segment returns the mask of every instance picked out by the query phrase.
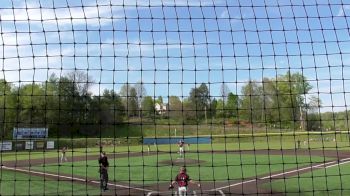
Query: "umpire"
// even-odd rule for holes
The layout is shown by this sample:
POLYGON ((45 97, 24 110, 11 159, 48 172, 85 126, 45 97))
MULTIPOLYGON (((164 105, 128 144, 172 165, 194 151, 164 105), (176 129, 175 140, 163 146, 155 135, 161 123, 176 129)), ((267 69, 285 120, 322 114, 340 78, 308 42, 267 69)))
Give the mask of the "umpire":
POLYGON ((105 152, 102 152, 100 157, 98 161, 99 163, 100 183, 100 187, 102 191, 104 191, 108 190, 107 183, 108 185, 108 168, 109 164, 108 159, 105 152))

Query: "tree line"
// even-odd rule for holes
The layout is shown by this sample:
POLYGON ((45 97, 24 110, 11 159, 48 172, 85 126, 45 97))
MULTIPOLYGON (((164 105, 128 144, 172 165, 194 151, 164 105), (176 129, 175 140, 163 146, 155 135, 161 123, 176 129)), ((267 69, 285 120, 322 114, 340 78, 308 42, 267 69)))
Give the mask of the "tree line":
POLYGON ((277 129, 285 129, 318 130, 322 129, 321 102, 316 96, 306 96, 312 88, 306 77, 299 73, 288 72, 273 78, 265 78, 261 81, 251 80, 244 84, 239 95, 229 91, 227 84, 222 84, 220 96, 211 96, 208 85, 204 83, 192 88, 188 96, 182 97, 169 95, 165 104, 162 97, 148 96, 145 87, 141 82, 134 84, 124 84, 118 92, 107 89, 103 91, 101 95, 94 95, 89 91, 94 81, 82 72, 76 71, 59 77, 53 74, 46 82, 22 84, 18 86, 9 83, 4 80, 0 80, 0 122, 2 122, 2 137, 10 137, 14 127, 49 127, 50 135, 60 137, 65 136, 98 135, 102 129, 109 129, 113 130, 117 127, 124 124, 157 123, 160 118, 167 122, 178 122, 183 124, 212 123, 224 123, 243 124, 273 127, 277 129), (166 106, 166 112, 160 113, 155 110, 155 103, 166 106))

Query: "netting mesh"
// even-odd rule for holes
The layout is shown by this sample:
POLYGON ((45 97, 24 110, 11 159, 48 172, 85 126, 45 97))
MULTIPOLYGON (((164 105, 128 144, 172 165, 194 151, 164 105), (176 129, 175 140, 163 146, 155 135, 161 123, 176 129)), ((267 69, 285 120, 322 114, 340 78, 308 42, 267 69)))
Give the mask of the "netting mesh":
POLYGON ((184 191, 191 195, 236 195, 285 194, 314 195, 325 194, 350 195, 349 182, 349 119, 348 115, 350 68, 350 43, 349 26, 350 2, 339 0, 276 0, 272 1, 180 0, 134 1, 108 0, 25 0, 2 0, 0 4, 0 109, 1 134, 0 147, 0 195, 182 195, 184 191))

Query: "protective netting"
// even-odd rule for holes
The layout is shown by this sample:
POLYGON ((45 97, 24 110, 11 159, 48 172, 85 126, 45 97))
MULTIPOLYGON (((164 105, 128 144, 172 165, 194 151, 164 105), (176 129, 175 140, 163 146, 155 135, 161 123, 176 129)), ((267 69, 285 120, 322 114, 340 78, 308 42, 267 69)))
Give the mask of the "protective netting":
POLYGON ((0 0, 0 120, 1 124, 0 159, 0 195, 181 195, 183 190, 192 195, 293 195, 349 195, 350 170, 348 105, 350 96, 349 82, 350 78, 350 41, 349 28, 350 2, 339 0, 273 0, 269 1, 233 0, 79 0, 0 0))

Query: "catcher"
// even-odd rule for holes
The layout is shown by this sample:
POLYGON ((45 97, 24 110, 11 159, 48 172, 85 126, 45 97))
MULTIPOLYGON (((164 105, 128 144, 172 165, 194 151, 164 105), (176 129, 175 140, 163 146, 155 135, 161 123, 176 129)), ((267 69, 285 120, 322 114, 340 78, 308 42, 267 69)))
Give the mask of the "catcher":
POLYGON ((201 187, 200 183, 197 183, 191 179, 190 178, 188 174, 186 173, 186 169, 185 167, 181 167, 179 173, 172 182, 169 186, 169 189, 173 189, 174 188, 174 184, 177 184, 178 186, 178 190, 179 196, 186 196, 187 194, 188 187, 188 183, 197 184, 198 187, 201 187))

